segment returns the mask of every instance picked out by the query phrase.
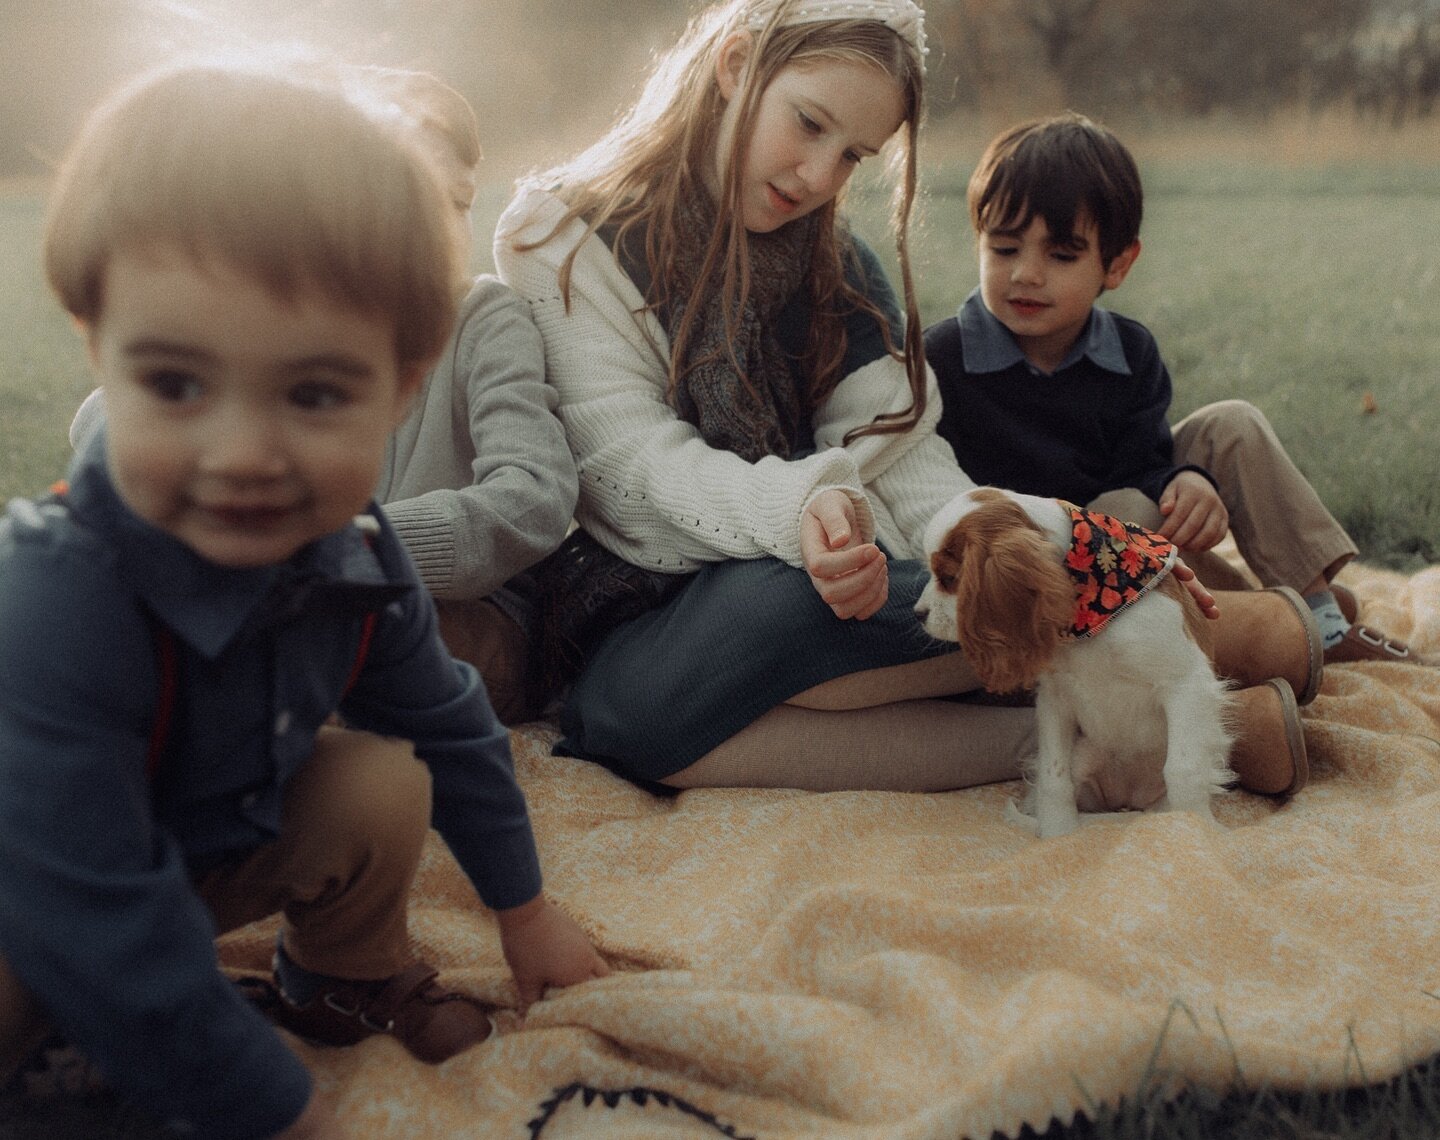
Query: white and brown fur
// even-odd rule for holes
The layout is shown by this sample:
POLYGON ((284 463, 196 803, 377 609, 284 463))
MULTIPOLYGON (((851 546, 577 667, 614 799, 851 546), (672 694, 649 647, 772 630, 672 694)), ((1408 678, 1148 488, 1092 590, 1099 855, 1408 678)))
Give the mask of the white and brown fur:
POLYGON ((1234 781, 1227 762, 1231 738, 1227 725, 1228 696, 1201 647, 1205 619, 1186 587, 1170 574, 1093 635, 1078 639, 1067 636, 1076 604, 1075 585, 1062 563, 1071 541, 1071 516, 1059 502, 983 486, 957 496, 933 518, 924 537, 931 577, 915 608, 929 634, 958 644, 984 687, 996 693, 1035 687, 1038 744, 1027 811, 1043 836, 1062 835, 1079 826, 1081 811, 1132 809, 1193 811, 1213 820, 1209 799, 1234 781))

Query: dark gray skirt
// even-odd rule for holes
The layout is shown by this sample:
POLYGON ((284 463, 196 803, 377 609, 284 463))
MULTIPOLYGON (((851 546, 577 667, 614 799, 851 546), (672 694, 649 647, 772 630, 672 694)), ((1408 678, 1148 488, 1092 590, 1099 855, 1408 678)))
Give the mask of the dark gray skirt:
POLYGON ((673 599, 611 631, 571 688, 562 708, 557 753, 596 761, 635 781, 650 784, 685 768, 773 708, 810 687, 843 675, 940 656, 955 649, 928 636, 912 612, 928 576, 919 561, 892 559, 889 564, 889 597, 883 609, 865 621, 839 619, 821 599, 804 571, 772 558, 720 562, 704 567, 673 599))

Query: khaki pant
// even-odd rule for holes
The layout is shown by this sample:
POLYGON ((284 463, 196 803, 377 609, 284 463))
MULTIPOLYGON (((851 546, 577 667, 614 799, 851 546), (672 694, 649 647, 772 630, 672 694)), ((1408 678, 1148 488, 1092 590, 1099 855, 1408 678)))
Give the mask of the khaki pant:
MULTIPOLYGON (((430 775, 407 743, 329 727, 320 732, 311 761, 293 778, 285 794, 281 833, 276 841, 200 876, 194 887, 210 908, 221 933, 281 911, 285 915, 284 936, 287 953, 307 970, 352 979, 381 979, 398 972, 410 964, 407 921, 407 900, 429 826, 431 803, 430 775)), ((0 1083, 7 1079, 46 1033, 41 1009, 0 959, 0 1083)))
POLYGON ((532 699, 528 677, 530 646, 526 631, 498 605, 484 598, 461 600, 436 600, 441 638, 453 656, 474 666, 481 675, 493 709, 503 725, 511 726, 536 719, 543 712, 532 699))
MULTIPOLYGON (((1174 426, 1175 463, 1202 466, 1214 477, 1230 517, 1230 527, 1237 549, 1262 586, 1284 585, 1302 591, 1319 576, 1329 580, 1358 553, 1356 547, 1287 454, 1262 412, 1246 401, 1228 400, 1201 407, 1174 426)), ((1156 529, 1163 519, 1157 504, 1136 489, 1126 488, 1100 495, 1089 507, 1156 529)), ((1236 579, 1234 569, 1216 554, 1184 551, 1185 560, 1209 588, 1243 589, 1251 583, 1236 579)))

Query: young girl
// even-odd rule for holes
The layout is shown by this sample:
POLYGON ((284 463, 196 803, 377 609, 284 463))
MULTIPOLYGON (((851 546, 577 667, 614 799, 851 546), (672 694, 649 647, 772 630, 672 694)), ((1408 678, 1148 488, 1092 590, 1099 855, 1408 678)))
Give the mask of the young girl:
MULTIPOLYGON (((494 252, 501 277, 532 305, 580 479, 577 534, 562 548, 564 592, 551 621, 577 668, 561 714, 560 751, 598 761, 634 779, 669 785, 934 790, 1014 777, 1033 746, 1033 710, 948 699, 980 688, 962 657, 925 636, 912 613, 927 573, 921 561, 923 529, 937 508, 971 483, 935 432, 940 406, 921 348, 905 236, 915 188, 925 49, 921 9, 910 0, 733 0, 704 12, 660 64, 637 105, 589 151, 524 186, 501 219, 494 252), (838 207, 849 175, 897 136, 894 223, 903 309, 870 250, 848 230, 838 207)), ((1226 596, 1215 651, 1223 670, 1247 683, 1236 769, 1258 791, 1295 791, 1308 771, 1291 689, 1311 696, 1321 671, 1312 624, 1290 595, 1226 596), (1265 646, 1247 644, 1247 632, 1269 624, 1265 646)))

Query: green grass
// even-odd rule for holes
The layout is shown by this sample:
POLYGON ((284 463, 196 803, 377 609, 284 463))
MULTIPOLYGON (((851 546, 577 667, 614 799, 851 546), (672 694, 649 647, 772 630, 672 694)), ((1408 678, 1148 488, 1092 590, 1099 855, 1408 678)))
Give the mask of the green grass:
POLYGON ((40 260, 41 199, 37 193, 0 191, 0 442, 0 500, 40 490, 62 474, 69 451, 66 432, 73 411, 90 387, 83 343, 45 286, 40 260))
MULTIPOLYGON (((1408 572, 1440 560, 1440 490, 1434 448, 1434 391, 1440 368, 1440 327, 1434 298, 1440 291, 1440 165, 1369 162, 1293 167, 1166 158, 1145 165, 1148 191, 1143 254, 1124 286, 1103 302, 1148 324, 1156 335, 1175 379, 1175 417, 1213 400, 1240 396, 1260 406, 1326 504, 1356 540, 1364 560, 1408 572)), ((42 199, 36 191, 0 195, 0 499, 42 489, 62 471, 69 451, 64 429, 89 384, 82 343, 44 287, 39 258, 42 199)), ((950 314, 977 280, 963 191, 974 156, 966 154, 928 171, 926 198, 914 240, 918 297, 926 324, 950 314)), ((860 184, 851 199, 856 228, 889 259, 882 197, 860 184)), ((489 235, 507 193, 504 182, 485 186, 476 209, 476 269, 489 269, 489 235)))

